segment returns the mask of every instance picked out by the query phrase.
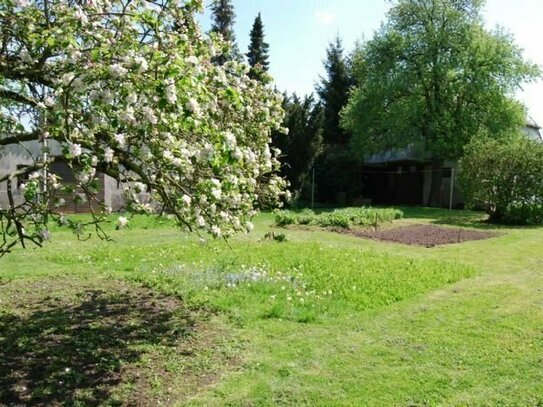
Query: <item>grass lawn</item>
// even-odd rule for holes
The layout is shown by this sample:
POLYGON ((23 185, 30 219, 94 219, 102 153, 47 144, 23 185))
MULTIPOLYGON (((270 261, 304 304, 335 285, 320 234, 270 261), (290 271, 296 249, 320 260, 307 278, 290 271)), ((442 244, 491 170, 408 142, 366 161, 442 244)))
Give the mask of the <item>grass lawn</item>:
POLYGON ((0 404, 89 405, 230 405, 461 406, 542 406, 543 402, 543 227, 506 228, 486 225, 479 213, 418 208, 403 208, 405 217, 394 225, 430 223, 456 228, 467 227, 500 232, 496 238, 428 248, 375 241, 308 227, 275 228, 271 213, 258 216, 254 233, 230 240, 201 243, 198 238, 177 232, 169 222, 135 217, 129 229, 115 231, 109 226, 114 242, 104 242, 94 238, 81 242, 68 232, 53 233, 54 241, 42 249, 18 250, 0 260, 0 404), (262 238, 269 232, 284 233, 289 241, 281 242, 262 238))

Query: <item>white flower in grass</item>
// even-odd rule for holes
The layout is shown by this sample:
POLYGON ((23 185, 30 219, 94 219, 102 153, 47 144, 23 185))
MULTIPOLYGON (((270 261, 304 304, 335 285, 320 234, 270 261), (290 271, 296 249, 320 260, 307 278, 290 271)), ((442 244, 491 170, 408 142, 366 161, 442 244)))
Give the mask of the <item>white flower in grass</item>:
POLYGON ((126 227, 128 225, 129 221, 126 217, 120 215, 117 221, 117 227, 120 228, 126 227))

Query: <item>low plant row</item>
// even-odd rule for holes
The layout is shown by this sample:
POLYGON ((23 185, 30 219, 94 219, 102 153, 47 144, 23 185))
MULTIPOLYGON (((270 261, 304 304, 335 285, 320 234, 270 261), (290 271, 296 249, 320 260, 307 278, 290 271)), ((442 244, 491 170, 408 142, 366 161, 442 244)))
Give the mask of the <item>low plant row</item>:
POLYGON ((403 213, 401 210, 392 208, 382 208, 363 207, 359 208, 353 208, 337 209, 331 212, 326 212, 318 214, 308 208, 301 211, 279 210, 275 211, 275 222, 277 226, 292 225, 314 225, 324 227, 335 227, 350 228, 354 226, 372 226, 377 227, 384 223, 390 222, 403 217, 403 213))

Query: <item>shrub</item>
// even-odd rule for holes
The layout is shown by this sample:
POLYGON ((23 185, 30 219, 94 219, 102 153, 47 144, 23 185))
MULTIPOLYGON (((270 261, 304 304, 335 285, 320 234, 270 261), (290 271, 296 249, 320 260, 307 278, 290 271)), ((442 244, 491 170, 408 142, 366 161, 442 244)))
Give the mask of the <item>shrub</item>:
POLYGON ((404 217, 401 210, 390 208, 379 208, 363 207, 361 208, 354 208, 338 209, 331 212, 327 212, 317 215, 312 210, 306 209, 299 212, 295 212, 286 210, 279 210, 275 211, 275 221, 278 226, 282 226, 290 224, 315 225, 323 227, 334 227, 349 228, 353 226, 372 226, 376 227, 384 223, 404 217))
POLYGON ((543 224, 543 144, 519 135, 506 140, 482 139, 474 141, 467 146, 465 154, 460 163, 459 183, 468 207, 482 207, 490 216, 491 222, 510 224, 543 224))

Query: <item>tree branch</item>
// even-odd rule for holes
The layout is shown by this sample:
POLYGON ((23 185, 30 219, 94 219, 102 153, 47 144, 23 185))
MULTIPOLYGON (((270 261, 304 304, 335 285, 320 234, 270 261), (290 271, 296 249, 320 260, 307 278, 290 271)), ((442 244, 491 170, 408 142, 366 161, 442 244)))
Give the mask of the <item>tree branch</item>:
POLYGON ((0 89, 0 98, 8 99, 17 102, 35 107, 37 106, 37 102, 34 100, 14 91, 6 89, 0 89))
POLYGON ((40 140, 40 131, 33 131, 35 132, 23 133, 6 137, 0 137, 0 146, 4 146, 16 144, 23 142, 29 141, 40 140))

